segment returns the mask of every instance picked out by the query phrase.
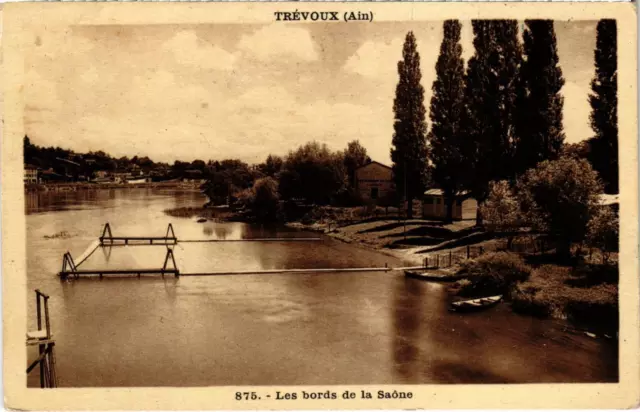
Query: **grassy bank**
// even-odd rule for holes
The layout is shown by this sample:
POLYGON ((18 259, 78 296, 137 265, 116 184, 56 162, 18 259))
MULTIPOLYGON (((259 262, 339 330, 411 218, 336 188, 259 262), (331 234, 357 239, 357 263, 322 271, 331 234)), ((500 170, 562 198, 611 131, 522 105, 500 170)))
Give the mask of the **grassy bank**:
POLYGON ((584 329, 601 336, 614 337, 618 330, 618 266, 610 264, 587 264, 581 263, 570 266, 548 263, 554 259, 553 255, 546 255, 547 264, 538 265, 541 256, 521 256, 506 252, 486 254, 476 259, 464 262, 457 272, 466 275, 466 279, 457 282, 451 288, 452 295, 465 298, 469 298, 501 294, 514 311, 538 317, 567 320, 580 329, 584 329))
POLYGON ((542 317, 549 317, 569 320, 573 324, 601 335, 613 336, 618 332, 619 322, 618 291, 618 267, 611 265, 587 265, 574 268, 551 265, 544 265, 534 270, 526 281, 514 285, 509 292, 509 300, 514 311, 542 317))

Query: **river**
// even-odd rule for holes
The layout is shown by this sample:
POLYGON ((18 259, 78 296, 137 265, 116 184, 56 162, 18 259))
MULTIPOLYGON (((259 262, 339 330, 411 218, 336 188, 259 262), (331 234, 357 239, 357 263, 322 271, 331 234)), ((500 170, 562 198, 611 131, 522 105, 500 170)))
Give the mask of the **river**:
MULTIPOLYGON (((312 233, 235 223, 198 223, 192 218, 173 218, 162 212, 167 208, 203 205, 204 199, 200 193, 130 189, 92 191, 26 193, 28 314, 30 329, 35 326, 35 288, 50 295, 51 324, 56 341, 56 357, 59 386, 72 387, 351 384, 614 382, 618 379, 617 343, 567 332, 564 323, 516 315, 503 304, 483 313, 461 314, 447 312, 448 295, 443 285, 407 279, 399 272, 242 275, 206 277, 85 279, 62 281, 57 277, 65 251, 77 257, 100 235, 104 223, 109 222, 114 235, 162 236, 171 222, 179 239, 233 239, 282 236, 318 237, 312 233)), ((175 249, 177 264, 182 272, 292 268, 367 267, 400 266, 404 263, 385 255, 324 237, 318 242, 251 242, 179 243, 175 249)), ((82 267, 136 268, 161 266, 166 252, 165 246, 131 246, 97 250, 82 267)), ((28 386, 38 386, 37 370, 28 377, 28 386)), ((29 360, 38 355, 33 348, 28 351, 29 360)))

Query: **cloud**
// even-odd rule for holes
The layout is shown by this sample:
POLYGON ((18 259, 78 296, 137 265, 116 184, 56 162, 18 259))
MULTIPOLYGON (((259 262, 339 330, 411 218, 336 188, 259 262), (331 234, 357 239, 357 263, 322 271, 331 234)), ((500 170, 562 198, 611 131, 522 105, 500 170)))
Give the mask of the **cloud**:
POLYGON ((299 27, 295 27, 279 24, 272 24, 263 27, 252 34, 242 36, 238 44, 238 48, 245 53, 261 61, 269 61, 276 60, 280 58, 292 58, 304 61, 314 61, 318 60, 318 56, 314 42, 310 34, 306 29, 299 27))
POLYGON ((219 47, 204 42, 199 39, 193 30, 184 30, 179 32, 163 45, 164 49, 173 53, 176 59, 180 64, 227 71, 232 71, 238 57, 219 47))
POLYGON ((370 78, 377 78, 388 77, 396 72, 397 63, 402 57, 402 53, 403 39, 397 38, 388 43, 382 42, 367 41, 360 46, 356 53, 349 57, 344 66, 344 70, 370 78))

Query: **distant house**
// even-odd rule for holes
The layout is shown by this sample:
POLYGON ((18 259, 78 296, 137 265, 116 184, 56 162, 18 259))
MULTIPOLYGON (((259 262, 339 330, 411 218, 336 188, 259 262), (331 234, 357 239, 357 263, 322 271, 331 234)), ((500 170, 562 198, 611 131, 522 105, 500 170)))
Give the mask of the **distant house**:
POLYGON ((109 177, 109 171, 105 170, 96 170, 95 173, 96 180, 99 179, 104 179, 109 177))
POLYGON ((197 169, 188 169, 190 170, 185 170, 183 174, 183 181, 186 182, 192 182, 203 183, 207 180, 204 179, 204 175, 202 171, 197 169))
POLYGON ((36 166, 27 164, 24 168, 25 169, 24 174, 24 183, 27 184, 38 183, 38 169, 36 166))
POLYGON ((69 180, 69 178, 65 175, 60 174, 55 172, 54 170, 50 168, 50 169, 42 171, 39 174, 39 181, 43 183, 52 182, 65 182, 69 180))
POLYGON ((144 174, 144 172, 139 165, 135 164, 134 164, 130 166, 129 171, 131 175, 131 176, 135 177, 136 176, 143 176, 144 174))
MULTIPOLYGON (((444 193, 441 189, 434 188, 426 191, 423 198, 423 212, 422 214, 424 218, 445 219, 447 212, 444 193)), ((453 205, 453 220, 472 219, 476 217, 477 203, 475 199, 469 197, 469 193, 465 192, 460 195, 453 205)))
POLYGON ((81 165, 78 163, 67 159, 56 157, 56 172, 65 175, 67 180, 77 180, 79 177, 79 173, 81 165))
POLYGON ((132 175, 129 171, 121 169, 117 169, 113 174, 114 180, 117 183, 123 183, 127 181, 128 179, 132 177, 132 175))
POLYGON ((147 176, 136 176, 128 179, 127 182, 129 184, 134 184, 147 183, 151 182, 151 177, 147 176))
POLYGON ((376 202, 380 199, 385 197, 391 194, 393 190, 393 175, 392 168, 376 161, 371 162, 355 170, 354 186, 358 194, 363 200, 376 202))

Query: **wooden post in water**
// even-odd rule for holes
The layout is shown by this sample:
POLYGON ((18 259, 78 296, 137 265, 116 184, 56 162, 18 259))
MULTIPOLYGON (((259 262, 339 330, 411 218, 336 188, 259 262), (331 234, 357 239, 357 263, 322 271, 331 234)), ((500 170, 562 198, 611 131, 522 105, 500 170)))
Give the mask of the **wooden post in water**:
MULTIPOLYGON (((38 331, 42 330, 41 306, 41 300, 40 295, 38 290, 36 290, 37 312, 37 329, 38 331)), ((44 367, 43 363, 40 363, 40 384, 43 389, 44 386, 44 367)), ((39 356, 42 356, 44 348, 43 345, 39 345, 39 356)))
MULTIPOLYGON (((107 238, 107 232, 108 234, 108 238, 112 238, 113 236, 111 231, 110 224, 107 222, 104 227, 100 240, 101 245, 105 244, 104 243, 104 239, 107 238)), ((113 243, 112 239, 111 241, 110 239, 110 243, 113 243)))
POLYGON ((167 254, 166 254, 164 263, 162 269, 163 273, 162 273, 164 276, 164 271, 168 270, 167 265, 169 262, 170 258, 173 265, 173 269, 175 270, 175 277, 179 277, 179 272, 177 266, 174 256, 173 251, 171 248, 167 247, 167 254))
POLYGON ((27 333, 27 345, 38 345, 38 350, 39 354, 36 360, 30 364, 27 370, 27 374, 33 370, 37 366, 39 366, 40 377, 39 375, 41 388, 52 388, 57 386, 57 381, 55 369, 54 343, 52 339, 51 328, 49 318, 48 302, 49 296, 36 289, 37 331, 27 333), (42 328, 42 313, 44 305, 45 336, 41 334, 42 328))
POLYGON ((172 237, 175 244, 177 241, 177 239, 173 228, 172 223, 169 223, 167 229, 167 230, 165 237, 167 238, 167 242, 170 236, 169 236, 171 233, 171 239, 172 237))

